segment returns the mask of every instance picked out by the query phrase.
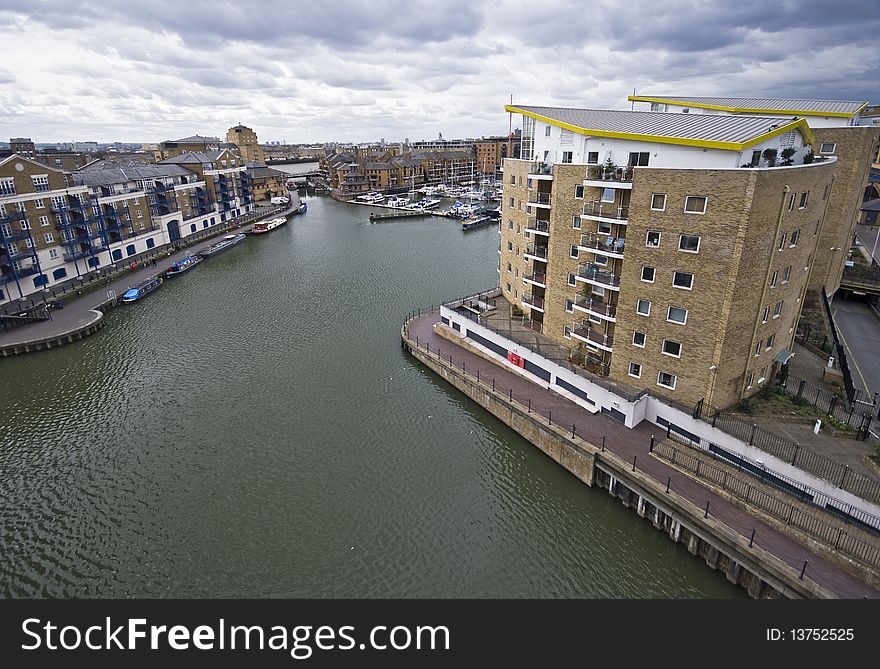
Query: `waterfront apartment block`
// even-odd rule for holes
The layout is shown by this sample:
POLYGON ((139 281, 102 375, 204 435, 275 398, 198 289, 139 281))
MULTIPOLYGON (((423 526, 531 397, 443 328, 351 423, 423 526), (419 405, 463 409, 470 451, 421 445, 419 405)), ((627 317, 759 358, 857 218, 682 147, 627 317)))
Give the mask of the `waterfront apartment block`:
POLYGON ((163 160, 190 152, 197 152, 216 151, 222 148, 231 148, 223 143, 219 138, 196 135, 174 140, 168 140, 161 142, 153 152, 155 161, 159 162, 163 160))
POLYGON ((571 350, 571 361, 626 388, 647 391, 690 407, 702 399, 709 406, 726 407, 756 392, 791 355, 794 332, 823 231, 839 156, 816 156, 814 133, 804 119, 753 115, 700 115, 519 106, 506 108, 523 116, 522 160, 505 160, 499 271, 502 294, 525 313, 524 323, 571 350))
POLYGON ((828 210, 829 219, 823 227, 818 247, 822 252, 817 255, 814 269, 811 274, 809 290, 817 292, 824 289, 829 297, 839 288, 847 253, 852 241, 858 219, 863 192, 870 179, 872 158, 877 153, 880 128, 871 123, 863 122, 863 115, 871 115, 867 101, 669 96, 633 96, 629 100, 652 111, 675 113, 735 115, 743 116, 772 115, 803 118, 811 128, 815 138, 814 151, 817 156, 835 156, 837 161, 828 210))
POLYGON ((263 148, 259 143, 256 133, 252 129, 241 124, 239 124, 227 130, 226 141, 237 146, 240 155, 246 163, 253 162, 265 164, 266 160, 266 156, 263 148))
POLYGON ((119 166, 102 160, 70 174, 16 154, 0 161, 0 305, 84 275, 108 264, 119 263, 156 247, 183 240, 188 236, 254 209, 251 180, 241 159, 228 149, 214 152, 182 154, 156 165, 119 166))

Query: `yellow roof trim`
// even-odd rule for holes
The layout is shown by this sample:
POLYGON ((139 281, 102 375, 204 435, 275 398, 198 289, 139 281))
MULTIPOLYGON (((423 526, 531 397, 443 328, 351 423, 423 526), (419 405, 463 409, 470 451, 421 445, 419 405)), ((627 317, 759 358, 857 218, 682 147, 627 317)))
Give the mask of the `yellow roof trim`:
POLYGON ((804 135, 807 144, 814 144, 814 137, 805 119, 793 120, 774 130, 751 139, 747 142, 730 142, 663 136, 647 134, 605 131, 585 128, 560 121, 510 105, 505 105, 505 112, 518 113, 584 135, 590 135, 629 140, 700 147, 734 151, 741 151, 790 130, 800 129, 804 135))
POLYGON ((716 110, 737 113, 780 114, 786 114, 830 117, 851 118, 869 105, 866 103, 855 112, 822 112, 810 110, 784 109, 766 109, 733 107, 688 101, 683 101, 672 98, 662 98, 630 95, 627 100, 632 101, 649 102, 716 110))

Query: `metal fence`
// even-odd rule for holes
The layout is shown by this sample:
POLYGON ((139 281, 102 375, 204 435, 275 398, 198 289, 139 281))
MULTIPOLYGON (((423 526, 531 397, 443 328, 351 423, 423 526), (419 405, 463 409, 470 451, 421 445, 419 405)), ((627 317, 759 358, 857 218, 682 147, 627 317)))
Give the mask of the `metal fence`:
POLYGON ((829 355, 834 351, 834 346, 833 339, 829 337, 824 331, 813 328, 811 324, 799 325, 795 335, 795 340, 802 344, 807 344, 829 355))
POLYGON ((731 474, 725 469, 706 462, 685 450, 677 448, 665 442, 654 444, 653 453, 662 458, 695 474, 697 478, 706 480, 774 517, 785 524, 801 531, 842 553, 875 569, 880 569, 880 545, 867 542, 850 532, 845 532, 842 526, 829 523, 815 515, 806 512, 795 504, 788 502, 757 487, 752 482, 731 474))
POLYGON ((810 404, 825 414, 858 431, 857 438, 863 438, 877 416, 876 396, 870 397, 859 389, 855 389, 850 402, 829 389, 818 386, 804 379, 789 374, 784 380, 780 381, 776 387, 794 398, 801 398, 803 404, 810 404))
POLYGON ((853 471, 848 466, 819 454, 800 444, 779 436, 753 423, 749 423, 716 410, 712 416, 703 415, 702 419, 717 428, 790 464, 835 484, 838 487, 873 502, 880 502, 880 482, 853 471))

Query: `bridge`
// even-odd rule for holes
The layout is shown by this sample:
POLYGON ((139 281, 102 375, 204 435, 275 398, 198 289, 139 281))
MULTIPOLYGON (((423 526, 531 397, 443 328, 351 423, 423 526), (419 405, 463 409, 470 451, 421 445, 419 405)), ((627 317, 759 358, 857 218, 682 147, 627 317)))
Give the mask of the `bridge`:
POLYGON ((867 295, 880 296, 880 269, 877 265, 869 266, 858 266, 845 267, 841 281, 840 288, 857 295, 867 295))

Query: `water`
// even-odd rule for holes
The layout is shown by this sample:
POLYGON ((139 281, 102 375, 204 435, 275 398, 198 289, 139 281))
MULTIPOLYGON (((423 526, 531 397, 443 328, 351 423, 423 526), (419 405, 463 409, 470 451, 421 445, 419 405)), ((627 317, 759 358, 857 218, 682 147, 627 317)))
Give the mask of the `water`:
POLYGON ((741 597, 724 579, 601 491, 589 489, 475 404, 404 355, 398 329, 409 310, 494 285, 498 237, 494 227, 463 233, 453 221, 433 218, 369 224, 368 209, 312 197, 308 212, 268 235, 254 237, 177 278, 141 302, 109 312, 107 328, 75 345, 0 361, 0 593, 5 596, 354 597, 741 597))

